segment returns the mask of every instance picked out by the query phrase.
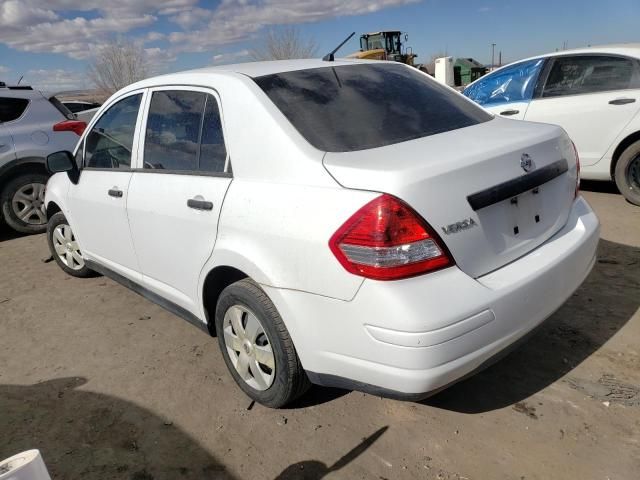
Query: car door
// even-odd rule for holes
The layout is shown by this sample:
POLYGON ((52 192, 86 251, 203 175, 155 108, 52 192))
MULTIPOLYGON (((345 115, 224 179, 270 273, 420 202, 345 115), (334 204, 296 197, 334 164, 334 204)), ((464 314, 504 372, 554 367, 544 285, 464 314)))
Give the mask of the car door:
POLYGON ((129 197, 129 186, 132 175, 132 167, 136 162, 134 146, 137 140, 136 126, 142 113, 140 107, 144 94, 141 90, 119 98, 105 110, 85 135, 76 156, 83 164, 78 183, 70 185, 69 196, 69 212, 71 224, 86 259, 93 260, 126 277, 139 281, 141 277, 131 237, 126 209, 126 203, 129 197))
POLYGON ((144 137, 140 140, 139 153, 143 167, 135 170, 131 182, 127 207, 132 235, 145 287, 194 314, 199 315, 197 287, 201 269, 212 252, 216 238, 218 220, 224 198, 231 181, 227 150, 225 145, 218 97, 212 90, 193 87, 163 87, 150 90, 147 110, 143 122, 144 137))
POLYGON ((532 101, 525 115, 525 120, 557 124, 564 128, 576 145, 582 165, 587 166, 597 163, 604 155, 621 131, 640 110, 640 83, 638 61, 627 57, 610 55, 589 55, 558 56, 554 58, 548 68, 539 97, 532 101))
POLYGON ((10 122, 13 122, 20 118, 27 108, 29 101, 25 99, 12 98, 4 97, 0 97, 0 169, 10 161, 16 159, 16 155, 14 142, 10 128, 10 122))
POLYGON ((15 150, 13 145, 13 141, 8 127, 0 123, 0 169, 10 161, 16 159, 15 150))
POLYGON ((470 85, 464 90, 464 94, 495 115, 516 119, 523 119, 533 96, 537 80, 545 62, 544 57, 521 62, 502 68, 483 77, 470 85))

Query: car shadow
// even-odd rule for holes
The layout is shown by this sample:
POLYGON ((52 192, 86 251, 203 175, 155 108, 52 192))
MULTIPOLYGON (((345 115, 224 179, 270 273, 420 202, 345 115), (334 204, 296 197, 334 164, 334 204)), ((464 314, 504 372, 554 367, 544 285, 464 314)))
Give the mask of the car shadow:
POLYGON ((560 309, 531 337, 517 349, 489 368, 421 402, 430 406, 463 413, 483 413, 515 404, 524 400, 560 379, 599 349, 628 322, 640 306, 640 282, 638 274, 640 267, 640 249, 608 241, 600 240, 596 265, 584 283, 560 309))
POLYGON ((14 230, 6 224, 0 219, 0 242, 2 242, 19 238, 28 236, 29 234, 20 233, 14 230))
POLYGON ((364 439, 358 445, 348 452, 332 465, 328 466, 322 462, 315 460, 310 460, 298 462, 289 466, 274 479, 277 480, 319 480, 341 469, 350 463, 358 457, 374 444, 376 440, 384 434, 388 429, 386 425, 364 439))
POLYGON ((86 480, 127 479, 133 480, 188 479, 234 479, 222 463, 207 452, 193 439, 170 421, 130 402, 107 395, 79 389, 87 379, 75 377, 55 379, 32 385, 0 385, 0 460, 25 450, 36 448, 40 450, 52 478, 68 479, 81 478, 86 480))
POLYGON ((621 194, 614 181, 605 181, 581 180, 580 185, 580 190, 600 193, 621 194))
POLYGON ((293 410, 316 406, 335 400, 351 392, 343 389, 328 387, 324 387, 316 385, 312 385, 310 389, 301 397, 290 404, 285 406, 284 409, 293 410))

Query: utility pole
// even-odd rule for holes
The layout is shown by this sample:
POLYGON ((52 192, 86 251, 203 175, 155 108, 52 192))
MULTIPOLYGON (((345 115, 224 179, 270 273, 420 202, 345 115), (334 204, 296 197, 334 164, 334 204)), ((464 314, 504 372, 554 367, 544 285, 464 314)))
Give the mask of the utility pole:
POLYGON ((496 43, 492 43, 491 45, 492 47, 491 64, 491 68, 493 69, 495 65, 495 49, 496 43))

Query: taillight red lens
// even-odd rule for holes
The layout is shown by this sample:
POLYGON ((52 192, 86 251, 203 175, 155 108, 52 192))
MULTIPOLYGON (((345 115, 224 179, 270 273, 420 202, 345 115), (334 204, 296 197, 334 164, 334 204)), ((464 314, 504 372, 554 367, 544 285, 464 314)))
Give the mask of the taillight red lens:
POLYGON ((66 120, 53 125, 53 131, 71 131, 75 133, 79 136, 82 135, 87 125, 86 122, 77 120, 66 120))
POLYGON ((404 202, 388 194, 383 194, 370 202, 360 209, 339 228, 329 241, 330 249, 346 270, 354 274, 378 280, 394 280, 414 276, 453 265, 453 261, 437 236, 420 216, 404 202))
POLYGON ((577 149, 577 148, 574 142, 572 142, 573 147, 575 155, 576 165, 576 184, 574 198, 577 198, 579 194, 580 184, 580 164, 579 155, 577 149))

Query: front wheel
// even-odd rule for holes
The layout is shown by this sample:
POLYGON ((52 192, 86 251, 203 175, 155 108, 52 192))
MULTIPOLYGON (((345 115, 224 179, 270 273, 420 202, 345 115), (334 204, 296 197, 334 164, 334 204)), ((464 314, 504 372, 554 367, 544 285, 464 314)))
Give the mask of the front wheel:
POLYGON ((640 142, 635 142, 624 150, 617 162, 614 176, 617 187, 627 200, 632 204, 640 206, 640 142))
POLYGON ((268 407, 279 408, 301 396, 310 386, 286 327, 273 304, 260 287, 250 279, 245 279, 231 285, 222 291, 216 310, 215 321, 218 340, 226 365, 237 384, 252 399, 268 407))
POLYGON ((93 275, 94 272, 87 267, 74 234, 68 222, 62 212, 58 212, 52 216, 47 225, 47 240, 51 254, 60 268, 70 275, 83 278, 93 275))

